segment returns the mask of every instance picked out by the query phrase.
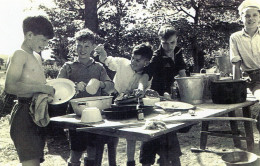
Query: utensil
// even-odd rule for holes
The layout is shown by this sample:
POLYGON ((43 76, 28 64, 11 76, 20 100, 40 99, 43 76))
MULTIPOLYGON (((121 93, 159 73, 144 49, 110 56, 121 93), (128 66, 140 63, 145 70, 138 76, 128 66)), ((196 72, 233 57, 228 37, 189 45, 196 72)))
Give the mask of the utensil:
POLYGON ((107 120, 108 119, 116 120, 120 119, 120 120, 124 119, 128 119, 132 118, 137 117, 137 113, 138 109, 142 109, 145 116, 153 112, 153 107, 151 106, 146 106, 139 104, 141 105, 132 104, 134 105, 111 105, 111 108, 109 108, 102 110, 102 114, 104 114, 107 120))
POLYGON ((187 111, 191 109, 195 109, 196 107, 193 105, 187 103, 176 101, 161 101, 163 102, 159 102, 155 103, 155 106, 159 107, 165 110, 166 111, 172 112, 173 111, 187 111))
POLYGON ((245 80, 219 80, 217 81, 212 81, 211 84, 211 91, 212 99, 213 103, 220 104, 227 104, 240 103, 246 101, 247 93, 247 85, 245 80))
POLYGON ((63 78, 56 78, 58 79, 54 79, 47 82, 46 85, 52 86, 55 90, 55 93, 53 97, 53 101, 49 104, 55 105, 64 103, 70 100, 75 94, 76 93, 75 88, 75 84, 71 80, 63 78))
POLYGON ((233 152, 227 153, 222 156, 222 160, 224 161, 227 166, 256 166, 257 160, 258 158, 256 154, 250 152, 242 151, 237 151, 233 152))
POLYGON ((96 96, 94 97, 90 97, 78 98, 70 100, 71 105, 73 109, 76 114, 76 115, 81 116, 83 110, 88 107, 96 107, 101 110, 108 108, 110 108, 112 103, 112 96, 96 96))
POLYGON ((81 122, 88 123, 90 123, 99 122, 103 120, 101 114, 100 110, 96 107, 88 107, 84 109, 82 113, 81 120, 81 122))

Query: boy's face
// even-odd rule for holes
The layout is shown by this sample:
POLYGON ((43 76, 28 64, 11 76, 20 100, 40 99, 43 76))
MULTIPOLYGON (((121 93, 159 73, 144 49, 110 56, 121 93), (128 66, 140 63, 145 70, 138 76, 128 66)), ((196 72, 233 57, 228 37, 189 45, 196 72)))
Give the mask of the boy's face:
POLYGON ((136 72, 142 71, 145 66, 148 65, 149 61, 147 58, 144 58, 140 55, 133 55, 131 59, 131 68, 136 72))
POLYGON ((39 53, 45 49, 45 48, 48 44, 49 39, 43 35, 36 35, 32 34, 31 39, 31 44, 32 50, 38 53, 39 53))
POLYGON ((163 48, 165 53, 168 54, 174 53, 173 52, 177 44, 177 36, 175 35, 173 35, 170 37, 166 40, 167 39, 160 38, 162 48, 163 48))
POLYGON ((76 44, 77 51, 79 58, 83 59, 88 58, 89 58, 91 53, 94 49, 94 43, 93 45, 92 41, 88 40, 85 40, 79 41, 77 39, 76 44))
POLYGON ((245 10, 244 8, 243 14, 241 16, 242 21, 245 27, 248 28, 257 28, 260 20, 260 16, 259 11, 255 8, 246 8, 245 10))

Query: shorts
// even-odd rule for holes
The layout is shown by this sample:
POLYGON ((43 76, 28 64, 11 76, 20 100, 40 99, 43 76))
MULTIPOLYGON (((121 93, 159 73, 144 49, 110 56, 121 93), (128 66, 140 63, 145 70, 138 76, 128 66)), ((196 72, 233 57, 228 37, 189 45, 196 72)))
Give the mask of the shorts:
POLYGON ((76 151, 81 152, 86 150, 88 146, 95 147, 98 145, 103 144, 109 143, 109 142, 113 141, 117 141, 118 139, 117 137, 107 136, 92 133, 84 132, 77 132, 74 130, 69 130, 70 150, 76 151))
POLYGON ((254 94, 255 91, 259 89, 260 89, 260 70, 254 70, 256 71, 251 71, 245 72, 249 75, 250 81, 248 83, 247 87, 248 87, 253 94, 254 94))
POLYGON ((34 159, 39 159, 41 163, 42 162, 44 161, 43 155, 44 157, 45 135, 44 128, 42 128, 36 125, 33 121, 30 114, 29 113, 29 109, 31 101, 31 98, 18 98, 18 104, 16 104, 13 108, 11 116, 10 127, 10 134, 11 138, 13 141, 19 157, 20 162, 21 162, 34 159))
MULTIPOLYGON (((156 154, 158 154, 160 157, 159 162, 163 157, 167 158, 171 161, 177 164, 175 165, 177 166, 178 164, 176 163, 180 163, 180 161, 179 157, 180 157, 182 153, 181 152, 179 143, 176 132, 171 132, 158 138, 147 142, 143 142, 141 146, 140 155, 140 163, 144 164, 148 164, 153 165, 155 161, 156 154)), ((159 163, 162 164, 164 163, 159 163)))

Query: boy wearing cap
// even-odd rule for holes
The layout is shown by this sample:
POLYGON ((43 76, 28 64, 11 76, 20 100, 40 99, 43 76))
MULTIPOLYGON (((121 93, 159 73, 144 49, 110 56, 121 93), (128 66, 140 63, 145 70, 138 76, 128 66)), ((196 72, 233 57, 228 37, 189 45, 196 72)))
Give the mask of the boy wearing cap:
MULTIPOLYGON (((242 71, 248 74, 251 80, 248 86, 251 91, 255 97, 259 100, 260 98, 260 40, 260 31, 259 27, 260 17, 260 2, 255 0, 244 0, 238 8, 240 16, 244 26, 242 30, 234 33, 230 37, 230 56, 231 62, 233 66, 233 76, 236 81, 242 77, 240 67, 242 71)), ((259 131, 259 124, 257 124, 258 129, 259 131)), ((258 118, 259 120, 259 115, 258 118)))

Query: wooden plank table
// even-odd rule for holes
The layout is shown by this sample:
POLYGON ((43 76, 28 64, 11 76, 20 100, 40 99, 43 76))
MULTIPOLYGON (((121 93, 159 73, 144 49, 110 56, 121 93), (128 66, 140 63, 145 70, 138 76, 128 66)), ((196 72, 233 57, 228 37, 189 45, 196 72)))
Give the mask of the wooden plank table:
MULTIPOLYGON (((91 131, 86 129, 87 132, 103 135, 125 138, 129 140, 144 141, 148 141, 154 139, 171 132, 179 130, 192 124, 195 124, 199 122, 171 123, 167 123, 167 129, 163 130, 146 130, 143 125, 139 126, 127 126, 127 124, 137 123, 141 122, 136 119, 122 120, 110 120, 104 119, 104 121, 99 123, 91 124, 81 123, 80 118, 74 114, 70 114, 68 115, 60 116, 51 118, 51 123, 62 128, 75 129, 85 127, 92 127, 91 131), (118 128, 114 127, 105 129, 99 127, 110 126, 116 126, 119 125, 126 125, 126 127, 118 128)), ((242 108, 243 112, 243 117, 251 118, 250 106, 258 102, 258 101, 254 99, 250 99, 245 102, 241 103, 233 104, 214 104, 211 102, 207 102, 202 104, 196 105, 195 112, 196 116, 191 116, 187 111, 183 112, 181 116, 172 116, 164 119, 165 114, 161 114, 155 113, 149 115, 145 117, 145 120, 156 118, 162 118, 165 120, 173 120, 181 118, 197 118, 216 117, 227 114, 231 117, 236 116, 235 111, 242 108)), ((247 149, 252 152, 254 145, 254 140, 252 122, 244 121, 244 125, 246 136, 242 138, 237 137, 238 127, 236 121, 230 121, 231 128, 233 141, 235 146, 238 147, 241 145, 240 142, 241 139, 245 139, 247 143, 247 149)), ((200 147, 202 150, 206 148, 207 136, 210 135, 210 131, 208 131, 209 121, 202 121, 202 129, 200 141, 200 147)))

